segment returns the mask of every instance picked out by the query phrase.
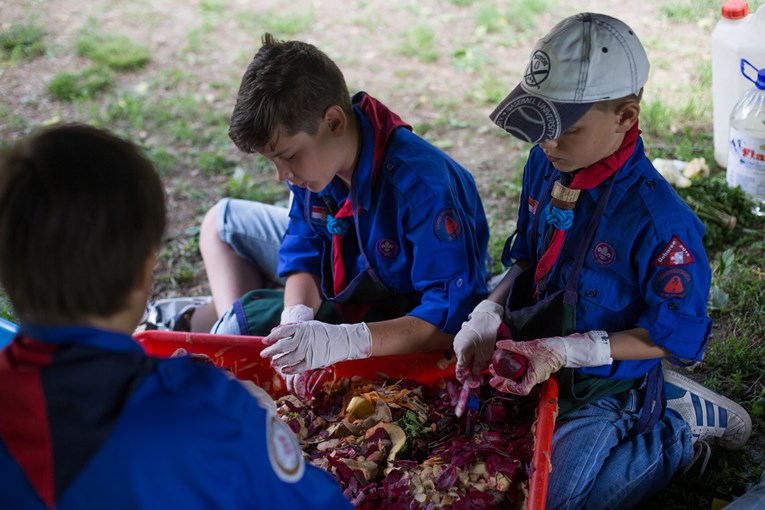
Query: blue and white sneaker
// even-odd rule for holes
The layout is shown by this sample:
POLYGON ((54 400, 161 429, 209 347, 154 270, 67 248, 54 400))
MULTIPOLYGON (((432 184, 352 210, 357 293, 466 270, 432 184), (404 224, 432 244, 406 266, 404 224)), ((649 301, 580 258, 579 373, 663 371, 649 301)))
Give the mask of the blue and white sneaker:
POLYGON ((727 449, 739 449, 747 442, 752 430, 751 418, 742 406, 714 392, 688 377, 677 372, 664 370, 665 387, 667 399, 667 407, 677 412, 690 426, 692 431, 694 444, 698 441, 710 441, 714 439, 715 443, 727 449))
POLYGON ((211 302, 212 300, 211 296, 203 296, 199 297, 183 297, 152 300, 148 302, 144 313, 136 332, 148 330, 175 331, 190 331, 190 318, 196 308, 211 302))

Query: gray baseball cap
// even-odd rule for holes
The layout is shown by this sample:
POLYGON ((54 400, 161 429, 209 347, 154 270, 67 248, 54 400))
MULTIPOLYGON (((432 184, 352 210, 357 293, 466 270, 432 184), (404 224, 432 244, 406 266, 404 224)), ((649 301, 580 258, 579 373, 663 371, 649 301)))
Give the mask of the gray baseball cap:
POLYGON ((617 18, 595 13, 581 13, 562 20, 545 36, 538 41, 533 50, 522 81, 497 107, 490 115, 491 120, 512 135, 524 141, 536 143, 557 138, 585 114, 595 102, 638 94, 648 79, 649 64, 644 48, 631 28, 617 18))

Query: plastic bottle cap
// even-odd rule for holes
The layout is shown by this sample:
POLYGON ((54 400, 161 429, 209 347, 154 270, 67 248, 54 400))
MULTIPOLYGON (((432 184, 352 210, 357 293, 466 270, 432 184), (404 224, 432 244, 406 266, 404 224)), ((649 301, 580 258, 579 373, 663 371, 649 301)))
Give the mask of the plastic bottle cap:
POLYGON ((738 19, 745 18, 749 12, 749 7, 746 1, 742 0, 727 0, 722 7, 722 17, 729 19, 738 19))
POLYGON ((758 78, 755 84, 756 87, 761 90, 765 90, 765 68, 758 70, 758 78))

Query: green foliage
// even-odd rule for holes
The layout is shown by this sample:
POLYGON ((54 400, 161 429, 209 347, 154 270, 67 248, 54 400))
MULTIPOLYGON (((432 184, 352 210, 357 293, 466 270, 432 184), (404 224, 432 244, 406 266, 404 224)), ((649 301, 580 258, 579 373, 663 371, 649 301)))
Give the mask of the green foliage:
POLYGON ((117 34, 103 34, 88 30, 83 30, 77 35, 76 48, 79 54, 115 70, 131 70, 143 68, 152 58, 148 47, 133 41, 126 36, 117 34))
MULTIPOLYGON (((660 13, 666 18, 672 21, 679 22, 697 22, 703 19, 708 18, 718 19, 721 18, 721 7, 723 2, 719 0, 676 0, 672 2, 667 2, 660 6, 660 13)), ((748 0, 749 12, 753 14, 763 2, 762 0, 748 0)))
POLYGON ((255 14, 253 18, 262 29, 273 33, 278 36, 293 36, 308 30, 315 20, 315 14, 312 10, 305 13, 288 13, 284 14, 271 11, 255 14))
POLYGON ((436 34, 430 26, 423 24, 416 26, 402 34, 401 49, 401 53, 407 56, 415 57, 425 62, 436 62, 439 58, 439 52, 436 43, 436 34))
POLYGON ((15 61, 28 59, 32 59, 43 54, 45 50, 43 39, 45 35, 45 29, 33 23, 14 23, 5 30, 0 32, 0 49, 5 57, 15 61))
POLYGON ((475 24, 479 29, 488 33, 495 33, 499 32, 508 25, 508 19, 500 13, 499 8, 493 4, 483 4, 477 10, 475 16, 475 24))
POLYGON ((100 65, 93 65, 79 72, 71 72, 67 71, 56 74, 48 85, 48 92, 55 99, 65 101, 71 101, 92 98, 108 88, 113 84, 114 78, 114 73, 107 67, 100 65))
POLYGON ((541 14, 554 10, 557 4, 556 0, 518 0, 510 2, 506 16, 512 25, 518 30, 525 32, 535 28, 538 20, 541 14))
POLYGON ((18 323, 18 320, 16 316, 12 306, 7 296, 1 287, 0 289, 0 318, 2 318, 15 323, 18 323))
POLYGON ((206 176, 223 175, 230 173, 229 171, 236 163, 227 158, 226 154, 221 151, 205 151, 200 154, 198 160, 200 169, 206 176))
POLYGON ((263 179, 238 166, 229 180, 224 194, 229 197, 274 204, 285 200, 288 191, 285 186, 277 185, 272 182, 263 182, 263 179))
POLYGON ((199 235, 199 226, 186 228, 180 235, 166 240, 158 257, 158 269, 155 273, 154 284, 155 289, 161 290, 169 288, 181 288, 196 279, 198 271, 193 262, 200 258, 198 233, 199 235))
POLYGON ((219 14, 224 12, 226 7, 226 2, 223 0, 203 0, 200 2, 200 6, 203 12, 206 12, 219 14))
POLYGON ((675 117, 673 111, 659 97, 658 99, 648 102, 644 102, 641 107, 640 118, 641 129, 648 134, 652 135, 659 139, 671 137, 671 127, 675 117))
POLYGON ((707 229, 704 238, 704 245, 709 252, 716 252, 736 243, 745 233, 755 227, 759 223, 756 216, 752 212, 754 204, 752 200, 740 187, 732 188, 728 186, 723 173, 706 178, 693 178, 691 187, 676 190, 705 224, 707 229))

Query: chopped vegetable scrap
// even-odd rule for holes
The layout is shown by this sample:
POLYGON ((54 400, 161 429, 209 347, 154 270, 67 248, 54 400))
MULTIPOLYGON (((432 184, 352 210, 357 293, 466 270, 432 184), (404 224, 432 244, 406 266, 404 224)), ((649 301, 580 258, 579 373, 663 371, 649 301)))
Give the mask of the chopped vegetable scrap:
POLYGON ((304 403, 292 394, 277 400, 278 413, 299 438, 308 462, 326 470, 339 480, 345 495, 359 509, 466 509, 519 508, 525 505, 533 448, 533 432, 536 404, 534 399, 514 397, 498 393, 486 383, 481 387, 477 409, 458 419, 453 411, 461 386, 454 380, 443 383, 438 389, 409 380, 368 380, 343 378, 325 383, 322 389, 314 393, 315 399, 304 403))

